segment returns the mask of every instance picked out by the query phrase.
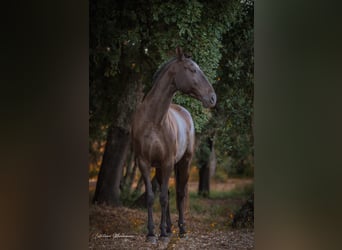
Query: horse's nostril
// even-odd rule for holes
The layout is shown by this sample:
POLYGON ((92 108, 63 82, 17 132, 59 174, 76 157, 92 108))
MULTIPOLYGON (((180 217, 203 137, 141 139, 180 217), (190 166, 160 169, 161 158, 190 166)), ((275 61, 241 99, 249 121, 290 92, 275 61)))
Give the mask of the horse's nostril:
POLYGON ((213 104, 217 103, 216 102, 216 96, 217 95, 213 94, 210 99, 210 103, 213 104))

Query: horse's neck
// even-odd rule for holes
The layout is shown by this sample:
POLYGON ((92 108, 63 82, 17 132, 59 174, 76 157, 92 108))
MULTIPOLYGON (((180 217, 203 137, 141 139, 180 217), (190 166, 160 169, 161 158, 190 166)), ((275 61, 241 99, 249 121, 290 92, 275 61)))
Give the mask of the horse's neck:
POLYGON ((167 114, 169 108, 174 94, 176 90, 172 83, 172 78, 165 73, 154 85, 150 91, 145 98, 143 103, 146 105, 147 119, 157 124, 161 123, 167 114))

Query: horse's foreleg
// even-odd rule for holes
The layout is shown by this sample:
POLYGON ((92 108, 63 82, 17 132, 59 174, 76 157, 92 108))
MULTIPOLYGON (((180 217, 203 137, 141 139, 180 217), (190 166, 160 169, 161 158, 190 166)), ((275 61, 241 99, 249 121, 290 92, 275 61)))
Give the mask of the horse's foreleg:
POLYGON ((147 238, 156 236, 154 234, 154 226, 152 209, 153 205, 154 198, 154 194, 152 188, 152 186, 150 178, 150 167, 141 161, 140 160, 139 165, 140 169, 144 180, 146 192, 146 202, 148 213, 148 222, 147 226, 148 232, 147 238))

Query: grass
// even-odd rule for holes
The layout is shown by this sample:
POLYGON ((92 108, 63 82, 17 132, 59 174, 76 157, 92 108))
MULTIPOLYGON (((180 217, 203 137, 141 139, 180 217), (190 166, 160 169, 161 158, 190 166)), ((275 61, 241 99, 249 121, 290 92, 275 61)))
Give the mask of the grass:
POLYGON ((248 185, 243 187, 234 189, 230 191, 222 191, 212 190, 208 198, 204 198, 200 196, 195 192, 189 192, 190 204, 190 213, 195 216, 199 216, 203 222, 211 227, 220 228, 229 228, 231 224, 233 217, 235 213, 248 198, 253 191, 253 185, 248 185))
MULTIPOLYGON (((249 195, 253 192, 254 187, 253 184, 245 184, 238 187, 229 191, 223 191, 212 189, 210 192, 209 197, 205 198, 202 197, 197 194, 197 191, 190 191, 189 196, 190 202, 192 201, 197 201, 201 199, 217 200, 232 199, 247 199, 249 195)), ((171 212, 176 212, 176 195, 175 188, 174 184, 171 184, 169 189, 170 193, 170 206, 171 212)), ((131 195, 125 195, 124 191, 121 198, 124 199, 123 205, 129 207, 136 198, 140 196, 140 194, 131 195)), ((89 191, 89 203, 90 205, 95 192, 95 187, 91 187, 89 191)), ((159 193, 155 195, 155 201, 154 206, 156 210, 158 210, 159 202, 159 193)), ((202 211, 198 204, 194 204, 193 202, 194 210, 200 212, 202 211)))
MULTIPOLYGON (((218 200, 222 201, 227 200, 228 203, 235 203, 228 200, 246 200, 253 191, 253 183, 240 188, 236 188, 230 191, 222 191, 214 190, 210 191, 209 198, 204 198, 198 195, 197 192, 189 192, 190 209, 198 213, 204 212, 207 208, 203 205, 201 201, 204 201, 204 204, 207 200, 211 203, 212 207, 209 208, 212 210, 218 210, 221 208, 215 208, 215 201, 218 200)), ((170 209, 171 213, 177 213, 176 204, 176 196, 174 187, 170 187, 170 209)), ((159 195, 156 195, 154 205, 154 211, 160 212, 159 195)), ((219 207, 223 207, 220 204, 219 207)))
MULTIPOLYGON (((234 189, 230 191, 225 191, 211 190, 208 198, 204 198, 198 195, 197 192, 189 192, 189 196, 190 210, 200 214, 208 210, 214 210, 213 215, 220 211, 222 205, 217 205, 212 201, 219 200, 227 200, 227 202, 232 204, 230 208, 235 209, 234 202, 228 200, 246 200, 253 191, 253 184, 250 184, 243 187, 234 189), (212 203, 210 208, 206 207, 204 204, 207 200, 212 203)), ((177 213, 175 188, 170 186, 170 213, 177 213)), ((160 212, 159 195, 156 195, 154 205, 153 207, 155 212, 160 212)), ((89 204, 91 204, 92 200, 95 190, 91 190, 89 193, 89 204)))
MULTIPOLYGON (((204 230, 211 230, 216 229, 225 230, 231 227, 231 223, 233 219, 235 213, 248 198, 253 190, 253 185, 249 185, 242 188, 238 188, 230 191, 223 191, 211 190, 209 197, 205 198, 198 195, 197 192, 189 192, 189 212, 190 216, 196 218, 202 222, 205 227, 204 230)), ((174 190, 170 189, 170 210, 171 214, 179 215, 176 207, 176 199, 174 190)), ((154 213, 159 214, 161 210, 159 202, 159 198, 158 194, 155 198, 153 209, 154 213)))
POLYGON ((210 193, 209 198, 212 199, 218 199, 237 198, 246 198, 252 193, 254 188, 253 184, 251 184, 240 188, 236 188, 230 191, 222 191, 212 190, 210 193))

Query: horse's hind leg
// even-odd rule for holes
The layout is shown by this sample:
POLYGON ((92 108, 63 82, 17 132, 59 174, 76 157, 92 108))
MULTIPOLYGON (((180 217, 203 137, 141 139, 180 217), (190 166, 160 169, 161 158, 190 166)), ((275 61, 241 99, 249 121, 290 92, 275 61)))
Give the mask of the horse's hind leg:
POLYGON ((184 155, 182 159, 177 163, 175 167, 176 189, 177 207, 179 214, 178 224, 179 228, 179 234, 182 238, 186 233, 184 216, 185 198, 188 191, 187 189, 188 187, 187 183, 188 183, 190 168, 191 160, 192 156, 190 154, 188 155, 184 155))
POLYGON ((166 231, 169 236, 172 233, 171 228, 172 228, 172 224, 171 219, 169 206, 170 202, 170 193, 168 190, 168 197, 167 212, 166 217, 167 215, 166 220, 166 231))
MULTIPOLYGON (((170 193, 168 189, 168 200, 166 212, 166 232, 169 236, 171 233, 172 224, 171 219, 169 206, 170 202, 170 193)), ((161 186, 162 182, 162 177, 160 169, 156 169, 156 174, 157 180, 160 186, 161 186)))

